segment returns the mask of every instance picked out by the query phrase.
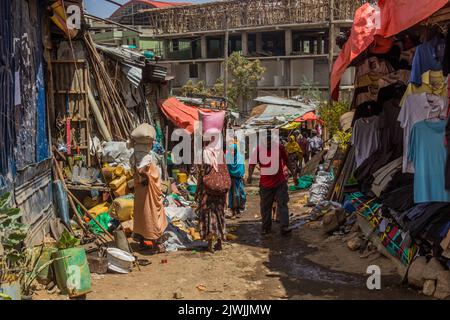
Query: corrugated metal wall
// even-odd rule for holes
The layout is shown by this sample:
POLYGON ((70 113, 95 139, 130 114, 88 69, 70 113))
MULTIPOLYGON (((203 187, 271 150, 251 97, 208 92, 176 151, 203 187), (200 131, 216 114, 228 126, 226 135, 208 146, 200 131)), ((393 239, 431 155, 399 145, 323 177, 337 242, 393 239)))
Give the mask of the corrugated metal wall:
POLYGON ((12 183, 14 172, 14 160, 13 156, 14 150, 14 67, 13 42, 12 0, 2 0, 0 3, 0 192, 10 190, 12 183))
POLYGON ((0 106, 0 193, 3 185, 6 190, 13 191, 16 204, 23 210, 23 221, 32 227, 26 244, 37 244, 42 241, 48 220, 53 214, 52 178, 47 119, 47 111, 44 75, 45 68, 43 55, 42 28, 46 4, 46 0, 0 0, 0 21, 1 29, 0 40, 0 86, 2 102, 0 106))

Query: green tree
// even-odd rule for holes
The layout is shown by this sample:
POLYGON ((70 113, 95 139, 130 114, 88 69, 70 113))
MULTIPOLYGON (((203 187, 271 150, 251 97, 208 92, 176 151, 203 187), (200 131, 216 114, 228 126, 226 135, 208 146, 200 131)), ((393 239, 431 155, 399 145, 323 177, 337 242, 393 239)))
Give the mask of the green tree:
MULTIPOLYGON (((251 61, 246 58, 236 51, 229 56, 227 67, 230 75, 227 88, 229 105, 230 109, 234 110, 238 110, 239 99, 242 99, 243 103, 245 104, 255 91, 257 86, 257 81, 261 80, 266 70, 261 64, 259 60, 251 61)), ((186 96, 198 94, 208 96, 224 96, 224 80, 220 77, 211 89, 206 89, 203 81, 199 81, 196 85, 190 79, 182 88, 182 95, 186 96)))
POLYGON ((325 123, 325 124, 329 130, 331 135, 338 133, 340 125, 340 119, 342 115, 350 111, 351 107, 349 102, 345 101, 338 101, 340 102, 335 102, 331 105, 327 102, 322 102, 318 109, 320 117, 325 123))
POLYGON ((199 81, 195 84, 192 80, 188 80, 185 85, 181 88, 181 91, 182 95, 186 97, 196 95, 208 95, 208 91, 205 87, 205 85, 204 81, 199 81))
POLYGON ((228 97, 231 104, 235 106, 237 105, 240 98, 242 98, 242 102, 246 104, 256 90, 257 85, 257 81, 261 80, 266 68, 262 66, 260 61, 258 59, 251 61, 243 56, 238 52, 233 52, 229 57, 227 66, 230 73, 230 78, 228 86, 228 97))

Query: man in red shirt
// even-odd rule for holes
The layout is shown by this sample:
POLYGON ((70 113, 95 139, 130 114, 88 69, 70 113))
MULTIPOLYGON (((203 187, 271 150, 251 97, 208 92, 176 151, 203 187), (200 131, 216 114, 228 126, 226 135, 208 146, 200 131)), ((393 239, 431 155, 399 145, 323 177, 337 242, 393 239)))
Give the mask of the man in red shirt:
POLYGON ((287 164, 288 160, 288 156, 286 150, 278 141, 276 145, 272 145, 271 137, 268 135, 268 141, 259 142, 260 144, 250 160, 249 170, 248 183, 252 182, 253 173, 257 163, 261 167, 260 188, 260 207, 262 219, 262 234, 265 235, 271 233, 272 221, 272 208, 275 201, 277 204, 277 211, 281 226, 281 234, 286 235, 290 233, 289 224, 289 211, 288 206, 289 198, 287 180, 285 175, 283 169, 287 164), (279 151, 274 153, 276 159, 272 159, 272 151, 279 151), (267 155, 267 159, 262 159, 262 155, 267 155))

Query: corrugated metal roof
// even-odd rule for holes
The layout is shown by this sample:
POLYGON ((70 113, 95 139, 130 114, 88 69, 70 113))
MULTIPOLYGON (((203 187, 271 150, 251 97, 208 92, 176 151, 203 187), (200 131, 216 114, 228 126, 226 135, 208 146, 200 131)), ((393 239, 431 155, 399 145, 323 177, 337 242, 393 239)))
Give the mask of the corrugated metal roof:
POLYGON ((307 103, 296 100, 290 99, 271 96, 266 96, 262 97, 255 98, 254 101, 265 104, 274 105, 286 106, 297 107, 316 106, 318 104, 313 102, 307 103))

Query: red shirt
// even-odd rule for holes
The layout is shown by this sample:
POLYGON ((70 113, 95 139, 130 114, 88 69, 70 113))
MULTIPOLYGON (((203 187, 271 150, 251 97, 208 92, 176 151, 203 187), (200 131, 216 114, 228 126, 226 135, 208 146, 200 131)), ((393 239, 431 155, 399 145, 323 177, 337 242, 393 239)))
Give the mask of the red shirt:
MULTIPOLYGON (((250 163, 255 163, 254 159, 257 159, 257 163, 260 165, 261 169, 260 186, 269 189, 278 187, 282 183, 287 182, 283 169, 286 165, 288 161, 288 155, 283 145, 279 145, 279 153, 278 170, 276 174, 264 174, 263 168, 270 168, 272 164, 271 161, 267 163, 261 163, 260 154, 265 155, 267 154, 267 157, 270 158, 271 154, 271 150, 267 151, 265 147, 259 146, 256 151, 253 155, 251 159, 254 160, 250 163)), ((266 162, 268 161, 263 159, 266 162)))

